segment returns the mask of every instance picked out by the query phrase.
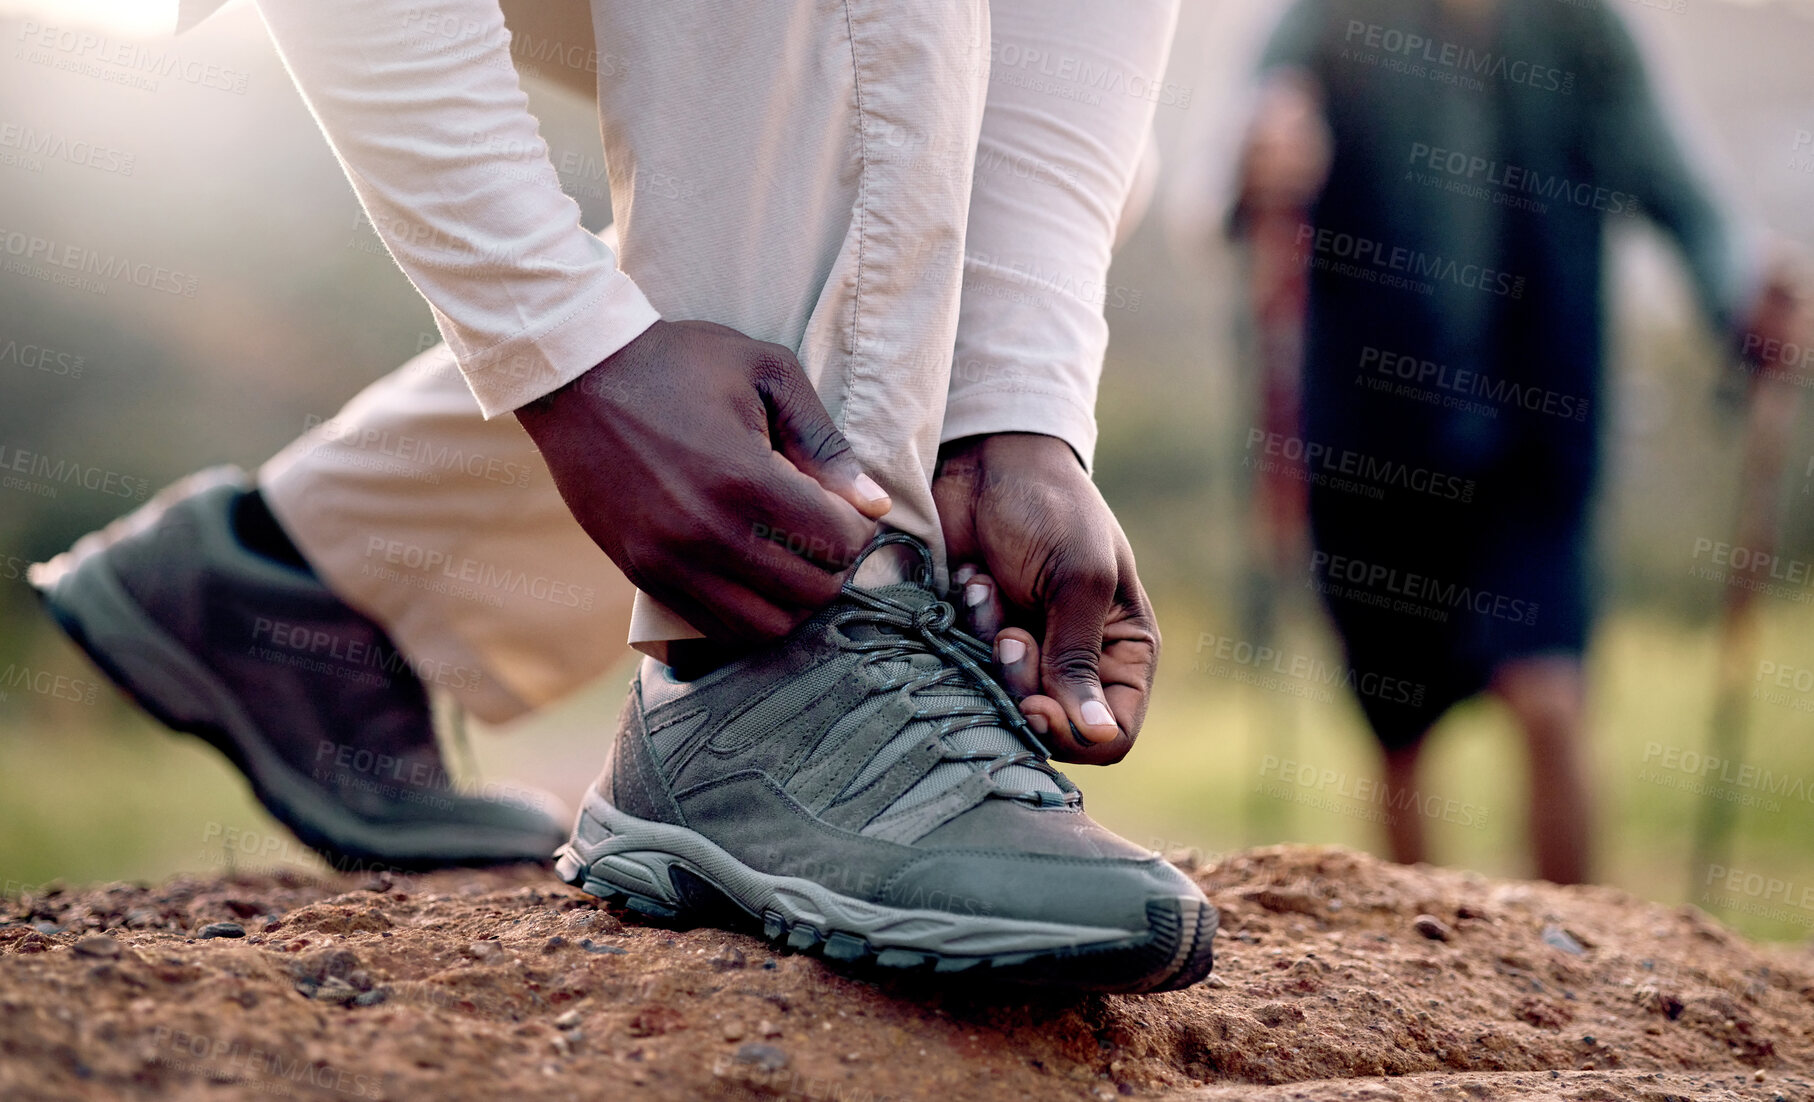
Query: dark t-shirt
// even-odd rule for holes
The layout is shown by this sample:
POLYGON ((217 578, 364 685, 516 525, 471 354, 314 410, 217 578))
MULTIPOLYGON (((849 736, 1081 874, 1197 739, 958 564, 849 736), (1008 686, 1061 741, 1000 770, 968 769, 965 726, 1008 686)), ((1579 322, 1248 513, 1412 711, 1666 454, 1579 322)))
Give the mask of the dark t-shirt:
POLYGON ((1313 73, 1326 92, 1335 152, 1329 184, 1300 235, 1312 281, 1306 369, 1306 436, 1325 443, 1388 451, 1467 478, 1513 463, 1560 495, 1584 496, 1595 474, 1595 435, 1602 411, 1604 228, 1608 216, 1636 212, 1652 219, 1679 242, 1699 298, 1718 326, 1730 327, 1740 284, 1725 222, 1684 159, 1672 129, 1659 110, 1640 56, 1622 21, 1598 0, 1503 0, 1481 24, 1434 0, 1299 0, 1277 29, 1265 64, 1294 65, 1313 73))

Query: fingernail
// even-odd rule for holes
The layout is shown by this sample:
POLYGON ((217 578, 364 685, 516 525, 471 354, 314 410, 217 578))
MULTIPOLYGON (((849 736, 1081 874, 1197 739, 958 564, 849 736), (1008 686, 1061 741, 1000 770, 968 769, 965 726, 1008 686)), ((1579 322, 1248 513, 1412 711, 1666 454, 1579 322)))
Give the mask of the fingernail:
POLYGON ((987 586, 980 584, 965 585, 964 594, 964 602, 967 607, 973 608, 988 600, 989 590, 987 586))
POLYGON ((1081 708, 1081 714, 1086 724, 1093 726, 1113 726, 1115 721, 1108 707, 1103 702, 1096 700, 1089 700, 1084 702, 1081 708))
POLYGON ((1035 733, 1042 736, 1048 734, 1049 726, 1047 720, 1043 715, 1035 713, 1025 717, 1029 726, 1035 733))
POLYGON ((1020 639, 1010 638, 999 639, 997 646, 998 660, 1004 665, 1010 666, 1019 663, 1026 656, 1026 646, 1020 639))
POLYGON ((867 502, 873 502, 887 500, 889 496, 868 474, 864 473, 858 475, 854 482, 854 487, 859 495, 867 502))
POLYGON ((954 583, 961 586, 970 581, 977 573, 977 568, 970 564, 965 564, 957 568, 952 577, 954 583))

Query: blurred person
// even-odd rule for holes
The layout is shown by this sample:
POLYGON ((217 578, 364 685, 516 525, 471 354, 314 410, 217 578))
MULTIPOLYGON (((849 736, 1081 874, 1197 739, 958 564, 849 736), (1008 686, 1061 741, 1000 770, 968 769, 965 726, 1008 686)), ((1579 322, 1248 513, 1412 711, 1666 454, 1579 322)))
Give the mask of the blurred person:
MULTIPOLYGON (((497 0, 454 0, 431 9, 392 0, 260 0, 273 37, 381 238, 433 308, 446 342, 380 382, 262 468, 255 487, 232 468, 200 472, 33 573, 54 615, 101 667, 157 717, 224 750, 270 810, 326 855, 416 866, 543 857, 565 831, 528 804, 393 781, 439 768, 421 677, 338 679, 333 661, 271 661, 271 650, 392 655, 485 719, 501 722, 570 692, 612 661, 612 563, 637 586, 630 641, 644 653, 611 750, 556 864, 567 882, 654 915, 703 916, 726 898, 788 944, 845 959, 1110 990, 1175 988, 1207 975, 1216 913, 1187 877, 1087 819, 1076 788, 1048 759, 1109 764, 1126 754, 1143 720, 1160 639, 1125 538, 1088 476, 1106 324, 1099 292, 1147 140, 1150 97, 1056 95, 1029 59, 1059 55, 1123 75, 1160 73, 1177 13, 1171 0, 1103 7, 1071 0, 727 7, 595 1, 585 34, 616 215, 613 240, 583 231, 525 108, 497 0), (407 460, 450 453, 476 458, 423 483, 407 460)), ((512 7, 546 27, 548 6, 512 7)))
POLYGON ((1289 437, 1266 425, 1257 446, 1307 486, 1311 574, 1354 669, 1393 671, 1417 690, 1358 696, 1382 752, 1390 854, 1408 864, 1428 857, 1417 769, 1427 732, 1454 703, 1486 691, 1503 701, 1523 733, 1529 772, 1529 827, 1538 875, 1565 884, 1590 876, 1591 821, 1582 658, 1593 617, 1587 532, 1605 419, 1605 229, 1612 215, 1645 216, 1677 243, 1701 308, 1720 336, 1745 357, 1800 329, 1800 282, 1745 234, 1698 177, 1656 96, 1639 50, 1619 17, 1601 0, 1296 0, 1264 50, 1259 98, 1244 144, 1232 228, 1253 241, 1254 298, 1264 325, 1283 307, 1302 311, 1303 349, 1281 365, 1296 403, 1289 437))

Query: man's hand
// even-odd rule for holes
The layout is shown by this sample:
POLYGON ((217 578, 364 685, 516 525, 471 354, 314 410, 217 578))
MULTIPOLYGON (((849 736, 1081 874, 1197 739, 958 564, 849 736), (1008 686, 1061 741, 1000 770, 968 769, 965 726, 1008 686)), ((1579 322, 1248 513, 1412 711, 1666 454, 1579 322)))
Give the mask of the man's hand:
POLYGON ((859 464, 790 350, 707 322, 660 322, 574 382, 516 412, 550 469, 561 496, 583 528, 636 585, 714 641, 744 644, 781 637, 836 597, 849 566, 873 535, 890 501, 859 464))
POLYGON ((1068 445, 1056 438, 1032 434, 1001 434, 956 441, 943 447, 933 489, 951 564, 972 628, 993 641, 1003 682, 1059 761, 1108 765, 1126 756, 1143 722, 1161 643, 1155 616, 1137 577, 1131 548, 1113 515, 1068 445))
POLYGON ((1807 257, 1785 245, 1776 245, 1766 265, 1760 287, 1741 323, 1740 354, 1753 373, 1753 385, 1772 378, 1806 387, 1814 378, 1807 363, 1806 351, 1814 326, 1809 318, 1814 306, 1810 301, 1810 281, 1807 257))

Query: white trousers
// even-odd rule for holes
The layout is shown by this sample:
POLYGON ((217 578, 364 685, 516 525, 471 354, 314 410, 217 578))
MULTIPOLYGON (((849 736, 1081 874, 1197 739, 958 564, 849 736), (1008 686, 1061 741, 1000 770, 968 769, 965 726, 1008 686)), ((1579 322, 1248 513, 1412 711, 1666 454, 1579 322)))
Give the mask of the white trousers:
MULTIPOLYGON (((985 431, 1045 431, 1070 441, 1087 463, 1095 432, 1089 410, 1106 334, 1100 278, 1142 153, 1176 12, 1170 0, 1125 5, 1089 0, 1027 0, 1014 6, 1016 40, 1062 58, 1065 70, 1030 76, 1017 48, 1018 79, 990 81, 991 13, 983 0, 906 4, 869 0, 825 0, 819 17, 774 19, 767 4, 595 3, 598 85, 621 265, 666 319, 707 319, 794 349, 832 417, 894 504, 886 523, 942 547, 929 486, 940 440, 985 431), (1112 90, 1077 94, 1077 57, 1110 74, 1112 90), (953 358, 967 367, 954 389, 953 358)), ((484 418, 445 346, 422 353, 270 460, 258 477, 273 510, 325 581, 351 604, 377 619, 416 664, 478 670, 459 702, 482 720, 502 722, 578 688, 620 658, 630 586, 572 519, 515 417, 484 418)), ((632 641, 684 638, 696 633, 653 601, 636 594, 632 641)))

